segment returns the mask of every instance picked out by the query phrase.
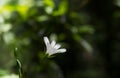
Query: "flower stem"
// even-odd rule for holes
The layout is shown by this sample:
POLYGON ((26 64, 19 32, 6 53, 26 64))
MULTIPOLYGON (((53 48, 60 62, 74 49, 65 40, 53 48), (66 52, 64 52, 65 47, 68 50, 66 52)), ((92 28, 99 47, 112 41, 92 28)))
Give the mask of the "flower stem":
POLYGON ((19 78, 22 78, 22 68, 21 63, 18 57, 17 50, 19 49, 15 48, 14 51, 14 56, 16 60, 18 68, 19 78))

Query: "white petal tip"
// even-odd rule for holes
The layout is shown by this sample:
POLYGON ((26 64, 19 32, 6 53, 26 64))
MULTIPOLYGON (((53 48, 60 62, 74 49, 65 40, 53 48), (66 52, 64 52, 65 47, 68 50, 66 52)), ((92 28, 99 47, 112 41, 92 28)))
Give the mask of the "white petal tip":
POLYGON ((46 44, 50 42, 49 41, 47 37, 44 37, 44 41, 46 44))
POLYGON ((58 49, 59 54, 60 53, 62 53, 66 52, 66 49, 58 49))

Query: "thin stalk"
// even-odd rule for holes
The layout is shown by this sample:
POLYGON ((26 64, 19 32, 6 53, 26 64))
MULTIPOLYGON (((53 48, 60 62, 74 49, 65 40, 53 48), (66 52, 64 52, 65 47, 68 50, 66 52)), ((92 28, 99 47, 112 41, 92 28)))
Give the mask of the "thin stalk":
POLYGON ((20 61, 18 57, 17 50, 19 49, 15 48, 14 52, 14 56, 16 60, 18 68, 19 78, 22 78, 22 66, 20 61))

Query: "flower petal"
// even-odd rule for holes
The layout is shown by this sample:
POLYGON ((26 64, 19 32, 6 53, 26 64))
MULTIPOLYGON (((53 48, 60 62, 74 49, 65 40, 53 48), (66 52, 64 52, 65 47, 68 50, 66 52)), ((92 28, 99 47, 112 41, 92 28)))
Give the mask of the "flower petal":
POLYGON ((62 46, 60 44, 56 44, 54 47, 56 49, 58 49, 62 46))
POLYGON ((53 48, 51 48, 46 52, 49 56, 54 54, 57 53, 57 50, 53 48))
POLYGON ((66 49, 62 48, 64 49, 59 49, 57 50, 59 54, 60 53, 66 52, 66 49))
POLYGON ((56 43, 55 41, 52 41, 51 44, 52 47, 54 47, 56 43))
POLYGON ((57 42, 53 41, 50 43, 49 39, 46 37, 44 37, 44 41, 46 46, 47 51, 46 49, 46 54, 48 54, 50 56, 57 53, 62 53, 66 52, 66 49, 65 48, 59 49, 61 46, 60 44, 56 44, 56 43, 57 42))
POLYGON ((50 43, 47 37, 44 37, 44 41, 47 47, 48 43, 49 45, 50 43))

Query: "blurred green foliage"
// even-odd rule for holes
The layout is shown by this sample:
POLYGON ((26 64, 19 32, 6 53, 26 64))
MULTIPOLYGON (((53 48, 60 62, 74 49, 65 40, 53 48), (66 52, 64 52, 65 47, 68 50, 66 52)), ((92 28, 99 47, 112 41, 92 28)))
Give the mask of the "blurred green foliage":
POLYGON ((119 28, 120 22, 119 24, 120 14, 120 0, 0 0, 0 60, 0 78, 4 78, 3 76, 10 75, 9 78, 13 78, 11 75, 15 75, 17 78, 18 70, 18 66, 15 59, 14 54, 14 48, 18 46, 18 53, 17 51, 18 58, 21 62, 23 71, 23 78, 102 78, 100 77, 109 78, 115 78, 113 77, 119 78, 119 72, 116 68, 120 68, 117 64, 120 65, 119 60, 119 50, 120 52, 119 45, 119 28), (67 50, 67 52, 63 54, 55 55, 56 57, 51 58, 47 59, 44 59, 44 54, 46 50, 45 45, 43 41, 43 36, 48 36, 51 40, 55 40, 61 43, 67 50))

